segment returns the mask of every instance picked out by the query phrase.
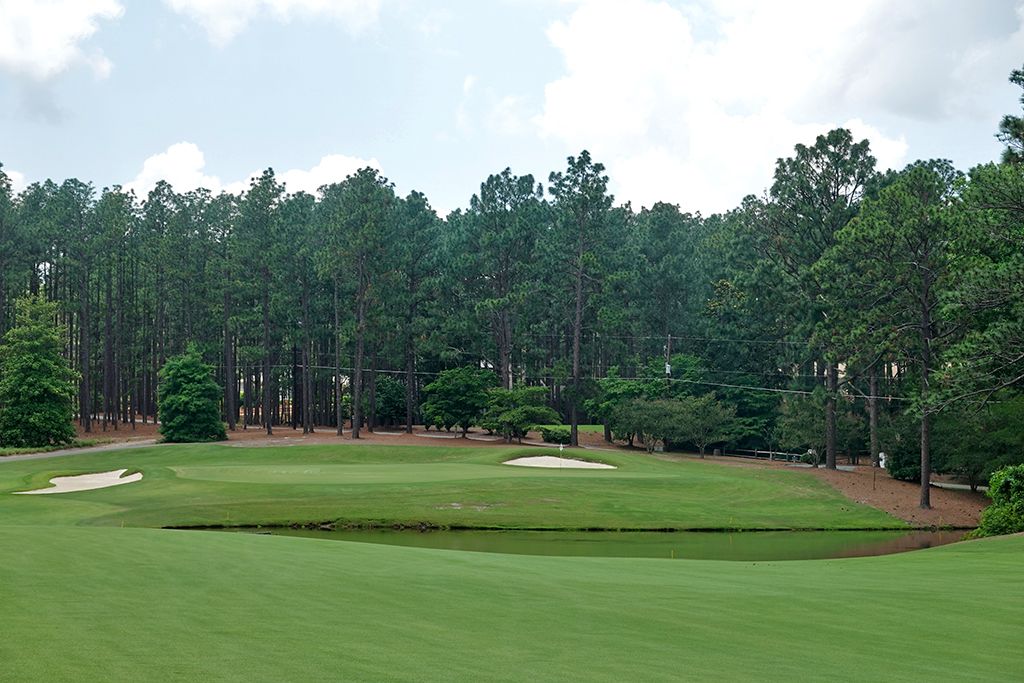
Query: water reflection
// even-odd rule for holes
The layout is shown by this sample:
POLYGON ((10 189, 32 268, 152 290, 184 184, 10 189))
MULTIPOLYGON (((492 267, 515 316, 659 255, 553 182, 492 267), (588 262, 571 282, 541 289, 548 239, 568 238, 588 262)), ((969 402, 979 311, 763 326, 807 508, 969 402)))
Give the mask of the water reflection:
POLYGON ((325 531, 297 529, 272 529, 269 534, 464 551, 556 556, 734 560, 739 561, 767 561, 853 557, 883 555, 927 548, 959 541, 965 536, 963 531, 820 531, 758 532, 576 532, 554 531, 448 531, 348 530, 325 531))

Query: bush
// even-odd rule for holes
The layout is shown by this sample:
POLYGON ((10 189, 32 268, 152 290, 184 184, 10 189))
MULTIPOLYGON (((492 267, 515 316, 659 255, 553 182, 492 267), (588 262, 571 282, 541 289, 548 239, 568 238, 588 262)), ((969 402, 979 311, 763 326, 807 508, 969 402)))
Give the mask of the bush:
POLYGON ((167 442, 204 442, 226 439, 225 427, 220 418, 220 399, 222 391, 212 377, 213 368, 203 362, 195 345, 191 343, 185 353, 169 359, 161 370, 158 403, 158 411, 160 422, 159 431, 167 442))
POLYGON ((72 423, 75 374, 61 354, 64 343, 65 329, 53 323, 57 306, 39 297, 29 296, 16 301, 15 325, 6 334, 0 347, 0 447, 33 448, 69 444, 74 440, 75 432, 72 423))
POLYGON ((1020 464, 1002 468, 994 473, 990 478, 988 493, 994 505, 1009 505, 1024 503, 1024 464, 1020 464))
POLYGON ((449 430, 453 427, 460 427, 464 437, 470 427, 479 422, 488 406, 489 398, 488 389, 497 383, 497 377, 493 372, 472 367, 463 367, 443 371, 430 383, 424 387, 425 401, 422 406, 423 419, 426 425, 449 430))
POLYGON ((540 429, 543 441, 547 443, 560 444, 566 444, 570 443, 571 434, 569 427, 555 426, 542 426, 540 429))
POLYGON ((990 478, 988 493, 993 502, 982 514, 980 525, 975 535, 980 536, 989 536, 1015 533, 1024 531, 1024 463, 1003 468, 994 473, 990 478))
POLYGON ((886 468, 892 478, 903 481, 918 483, 920 482, 920 454, 913 451, 908 448, 896 448, 891 452, 886 452, 886 468))
POLYGON ((1016 533, 1024 531, 1024 503, 1015 505, 991 505, 982 512, 979 528, 975 532, 974 536, 992 536, 1016 533))

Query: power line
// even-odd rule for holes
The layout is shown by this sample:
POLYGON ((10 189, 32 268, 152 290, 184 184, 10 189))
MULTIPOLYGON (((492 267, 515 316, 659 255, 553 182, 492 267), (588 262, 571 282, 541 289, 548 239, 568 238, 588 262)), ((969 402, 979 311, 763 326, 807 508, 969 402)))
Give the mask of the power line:
MULTIPOLYGON (((645 382, 656 381, 660 382, 664 381, 704 386, 789 395, 812 396, 814 391, 714 382, 682 378, 639 377, 635 376, 627 377, 618 376, 613 378, 593 376, 580 377, 581 380, 598 381, 605 379, 613 379, 625 381, 638 381, 645 382)), ((912 399, 888 395, 878 395, 874 396, 863 394, 858 391, 856 398, 906 402, 912 399)), ((373 372, 390 375, 406 375, 409 371, 402 369, 398 370, 378 368, 374 370, 364 367, 363 372, 373 372)), ((534 381, 552 381, 567 380, 572 378, 562 378, 549 375, 526 375, 524 379, 534 381)), ((316 365, 311 365, 307 368, 318 370, 338 371, 348 373, 354 372, 354 368, 316 365)), ((413 375, 435 377, 444 371, 413 371, 413 375)), ((290 364, 277 364, 270 367, 277 369, 289 369, 302 366, 294 366, 290 364)))
MULTIPOLYGON (((657 335, 613 335, 591 332, 586 335, 602 339, 629 340, 667 340, 670 336, 672 340, 687 341, 697 341, 717 343, 742 343, 772 345, 786 345, 809 346, 812 340, 777 340, 707 337, 700 336, 667 334, 657 335)), ((549 339, 553 338, 560 339, 567 338, 569 334, 541 333, 531 333, 523 336, 543 337, 549 339)))

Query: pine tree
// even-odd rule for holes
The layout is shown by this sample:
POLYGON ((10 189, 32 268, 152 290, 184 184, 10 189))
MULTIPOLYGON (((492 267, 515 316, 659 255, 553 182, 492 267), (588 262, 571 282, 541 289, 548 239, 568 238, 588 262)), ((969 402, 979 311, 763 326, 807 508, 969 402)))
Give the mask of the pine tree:
POLYGON ((28 296, 15 301, 15 326, 6 333, 0 349, 0 447, 39 447, 69 443, 75 438, 72 422, 75 391, 74 374, 61 354, 64 344, 65 329, 55 324, 57 305, 36 296, 28 296))

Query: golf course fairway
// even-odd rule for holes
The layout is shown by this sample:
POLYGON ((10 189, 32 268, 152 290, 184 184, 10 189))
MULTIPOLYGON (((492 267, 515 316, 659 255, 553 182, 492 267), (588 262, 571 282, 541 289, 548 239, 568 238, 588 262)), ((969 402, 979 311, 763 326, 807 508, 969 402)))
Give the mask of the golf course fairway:
MULTIPOLYGON (((247 448, 185 446, 78 455, 37 461, 0 462, 0 678, 5 680, 92 681, 181 680, 407 680, 411 681, 552 680, 994 680, 1012 677, 1024 631, 1024 591, 1020 590, 1024 537, 1002 537, 882 557, 830 560, 762 562, 552 557, 449 551, 291 537, 143 528, 224 518, 341 519, 412 518, 455 495, 508 504, 499 518, 534 525, 539 517, 571 520, 574 504, 582 527, 596 519, 657 524, 676 519, 723 527, 741 523, 764 527, 810 518, 807 527, 895 520, 883 513, 851 504, 800 472, 749 470, 700 462, 672 463, 637 455, 599 454, 619 470, 563 472, 501 466, 499 462, 522 449, 325 447, 247 448), (46 496, 15 496, 8 493, 44 485, 53 476, 123 468, 144 473, 142 481, 107 489, 46 496), (305 470, 329 466, 331 484, 307 482, 305 470), (354 466, 358 481, 347 484, 334 467, 354 466), (455 468, 448 478, 422 471, 427 464, 455 468), (230 467, 246 469, 232 478, 219 473, 230 467), (664 493, 675 479, 678 501, 664 493), (711 491, 686 487, 688 477, 711 491)), ((462 520, 503 507, 433 509, 433 521, 462 520)))

